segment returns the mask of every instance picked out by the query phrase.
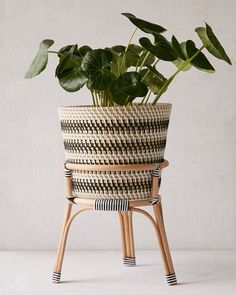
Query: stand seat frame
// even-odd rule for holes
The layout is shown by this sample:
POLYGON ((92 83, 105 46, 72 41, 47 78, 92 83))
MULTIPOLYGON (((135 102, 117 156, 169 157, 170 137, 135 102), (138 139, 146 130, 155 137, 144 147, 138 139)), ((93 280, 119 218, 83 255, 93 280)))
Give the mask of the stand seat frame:
POLYGON ((164 224, 163 213, 161 199, 159 192, 159 179, 161 176, 161 171, 169 165, 168 161, 164 159, 164 162, 156 164, 144 164, 122 165, 89 165, 70 163, 65 163, 64 166, 65 170, 66 196, 67 200, 61 232, 53 275, 53 283, 59 283, 61 278, 61 273, 62 267, 66 244, 70 227, 74 219, 81 213, 88 210, 111 211, 117 211, 120 223, 121 240, 123 260, 124 265, 132 267, 136 265, 135 250, 133 227, 133 213, 136 212, 145 216, 152 224, 156 235, 164 267, 164 271, 168 285, 175 285, 177 282, 169 247, 164 224), (152 171, 152 189, 150 198, 135 200, 92 199, 79 198, 73 195, 72 170, 85 171, 138 171, 147 170, 152 171), (139 207, 146 207, 152 205, 154 217, 145 210, 139 207), (72 207, 77 204, 80 208, 73 213, 72 212, 72 207))

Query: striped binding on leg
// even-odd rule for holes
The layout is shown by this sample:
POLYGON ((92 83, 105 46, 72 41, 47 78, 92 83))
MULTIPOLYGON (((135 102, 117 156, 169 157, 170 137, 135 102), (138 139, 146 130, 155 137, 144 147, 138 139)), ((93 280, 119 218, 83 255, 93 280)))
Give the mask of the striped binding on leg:
POLYGON ((76 204, 74 201, 75 197, 73 196, 66 196, 66 200, 67 199, 69 203, 76 204))
POLYGON ((65 176, 66 177, 72 177, 72 175, 71 170, 65 168, 64 170, 65 176))
POLYGON ((166 275, 167 283, 169 285, 176 285, 177 283, 177 281, 175 273, 173 274, 166 275))
POLYGON ((136 266, 136 258, 134 257, 123 257, 123 261, 124 265, 128 267, 132 267, 136 266))
POLYGON ((161 202, 162 201, 158 198, 154 198, 150 204, 151 205, 157 204, 161 202))
POLYGON ((96 199, 95 202, 95 210, 112 211, 128 211, 129 207, 129 201, 127 200, 119 200, 111 199, 113 200, 101 199, 96 199))
POLYGON ((159 178, 161 177, 161 168, 159 164, 157 164, 156 170, 155 168, 152 172, 152 175, 159 178))
POLYGON ((60 283, 61 273, 57 272, 53 272, 53 277, 52 281, 53 279, 53 283, 59 283, 59 281, 60 283))

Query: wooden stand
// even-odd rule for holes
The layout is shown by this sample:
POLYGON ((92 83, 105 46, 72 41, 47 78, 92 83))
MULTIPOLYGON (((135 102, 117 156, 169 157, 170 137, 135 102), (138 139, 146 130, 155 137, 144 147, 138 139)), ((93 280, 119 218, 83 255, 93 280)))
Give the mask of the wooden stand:
POLYGON ((167 160, 160 164, 127 165, 84 165, 69 163, 65 163, 65 174, 66 188, 68 203, 66 206, 59 244, 56 259, 53 275, 53 283, 60 283, 62 265, 63 261, 67 238, 70 226, 75 217, 85 210, 102 210, 117 211, 119 216, 123 257, 123 262, 125 266, 136 266, 133 226, 132 217, 133 217, 133 212, 142 213, 152 224, 157 237, 163 263, 165 273, 168 285, 173 285, 177 284, 177 281, 168 244, 167 238, 164 225, 163 214, 159 192, 159 181, 161 170, 169 165, 167 160), (71 170, 104 171, 121 171, 148 170, 152 171, 153 178, 152 185, 152 193, 149 199, 133 201, 135 200, 117 200, 99 200, 83 199, 73 196, 72 187, 72 177, 71 170), (152 205, 154 213, 154 218, 146 211, 138 207, 148 206, 152 205), (73 204, 77 204, 81 206, 81 208, 71 215, 72 208, 73 204))

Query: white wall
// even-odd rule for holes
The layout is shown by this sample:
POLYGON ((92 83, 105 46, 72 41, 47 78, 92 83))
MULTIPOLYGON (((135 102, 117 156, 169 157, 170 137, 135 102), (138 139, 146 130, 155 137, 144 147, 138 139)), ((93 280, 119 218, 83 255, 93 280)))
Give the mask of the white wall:
MULTIPOLYGON (((1 40, 1 77, 0 122, 1 133, 0 160, 1 165, 0 174, 0 249, 54 249, 57 245, 64 207, 63 161, 64 157, 62 139, 57 114, 58 105, 87 104, 91 102, 90 94, 84 90, 79 93, 70 94, 63 91, 54 77, 54 70, 57 60, 54 56, 50 58, 48 69, 41 75, 31 80, 24 80, 23 76, 42 39, 51 38, 55 40, 55 50, 70 43, 86 44, 96 47, 102 47, 121 43, 125 45, 134 27, 119 13, 129 12, 158 23, 169 29, 169 35, 173 33, 180 39, 193 38, 200 46, 200 41, 193 29, 206 21, 211 24, 235 64, 236 25, 235 20, 236 2, 232 0, 179 1, 173 0, 118 1, 48 0, 33 1, 27 0, 9 1, 0 0, 1 40)), ((236 156, 235 152, 236 140, 236 87, 235 78, 236 68, 214 58, 209 57, 216 69, 216 73, 211 75, 194 69, 179 76, 161 100, 173 103, 173 109, 166 153, 171 165, 164 173, 162 191, 167 228, 171 247, 177 249, 236 249, 236 156)), ((72 227, 70 239, 68 244, 69 248, 103 249, 120 247, 118 221, 117 214, 84 213, 72 227)), ((156 244, 151 226, 140 216, 135 217, 135 231, 137 248, 155 248, 156 244)), ((169 74, 173 67, 166 63, 161 68, 169 74)))

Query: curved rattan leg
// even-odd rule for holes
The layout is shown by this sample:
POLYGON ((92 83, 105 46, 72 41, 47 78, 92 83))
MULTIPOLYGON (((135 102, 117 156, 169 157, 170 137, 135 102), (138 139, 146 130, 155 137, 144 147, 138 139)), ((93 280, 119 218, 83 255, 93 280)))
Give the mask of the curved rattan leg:
POLYGON ((131 210, 135 212, 141 213, 142 214, 147 217, 152 224, 155 232, 156 234, 157 239, 161 255, 163 262, 165 274, 168 275, 169 273, 168 263, 165 254, 164 247, 162 243, 160 232, 158 227, 155 221, 151 215, 146 211, 142 209, 138 208, 132 208, 131 210))
MULTIPOLYGON (((59 263, 60 252, 61 254, 62 248, 62 240, 64 233, 65 228, 68 221, 70 217, 71 213, 72 205, 74 204, 68 203, 66 206, 64 216, 64 220, 62 226, 59 243, 57 252, 56 256, 56 260, 53 275, 53 282, 56 283, 60 283, 61 271, 58 267, 59 263)), ((64 249, 63 250, 64 252, 64 249)))
POLYGON ((177 284, 177 281, 175 273, 171 256, 169 247, 166 233, 163 220, 163 214, 162 210, 161 203, 158 203, 153 205, 153 209, 157 225, 158 225, 161 238, 164 249, 165 254, 168 265, 169 271, 166 275, 168 285, 173 285, 177 284))
POLYGON ((60 282, 61 272, 64 255, 66 243, 70 226, 75 217, 80 213, 87 210, 91 210, 92 209, 91 207, 87 208, 84 208, 80 209, 76 212, 70 217, 71 209, 71 205, 73 204, 68 204, 66 208, 64 221, 60 240, 57 253, 56 262, 53 274, 53 281, 54 283, 58 283, 60 282))

